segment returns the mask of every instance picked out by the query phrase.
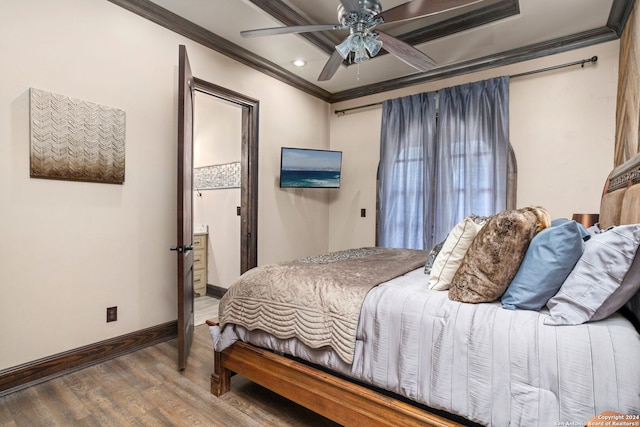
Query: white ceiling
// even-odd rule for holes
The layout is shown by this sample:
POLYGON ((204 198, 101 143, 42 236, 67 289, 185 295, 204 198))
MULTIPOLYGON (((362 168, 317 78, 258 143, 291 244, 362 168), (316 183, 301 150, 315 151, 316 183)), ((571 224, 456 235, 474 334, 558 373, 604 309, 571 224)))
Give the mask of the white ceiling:
MULTIPOLYGON (((301 36, 293 34, 250 38, 242 38, 239 31, 281 26, 281 23, 248 0, 152 0, 152 2, 233 43, 302 78, 312 84, 332 94, 421 73, 391 55, 380 55, 359 65, 342 66, 330 81, 318 82, 317 78, 329 57, 328 53, 315 46, 301 36), (304 68, 295 68, 291 62, 295 59, 303 59, 308 63, 304 68)), ((415 46, 437 61, 438 68, 499 55, 504 52, 520 49, 524 47, 568 37, 593 30, 606 28, 615 0, 519 0, 519 14, 474 28, 420 44, 415 46)), ((337 7, 340 0, 283 0, 283 2, 314 24, 337 23, 337 7)), ((450 16, 443 13, 442 16, 404 22, 400 25, 390 24, 382 28, 394 36, 431 23, 436 19, 450 16)), ((494 3, 499 0, 484 0, 479 3, 458 10, 454 13, 462 13, 494 3)), ((402 4, 406 0, 382 0, 383 10, 402 4)), ((324 32, 338 42, 348 34, 340 31, 324 32)))

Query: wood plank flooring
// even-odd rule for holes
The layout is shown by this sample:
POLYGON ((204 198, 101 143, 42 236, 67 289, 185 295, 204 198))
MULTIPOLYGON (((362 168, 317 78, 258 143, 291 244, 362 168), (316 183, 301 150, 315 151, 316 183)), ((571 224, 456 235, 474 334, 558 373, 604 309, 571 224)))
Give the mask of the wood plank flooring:
POLYGON ((336 424, 238 376, 232 378, 232 391, 219 398, 210 393, 210 375, 213 370, 213 348, 207 325, 200 325, 195 328, 194 342, 187 368, 182 373, 177 370, 177 343, 175 339, 146 348, 5 396, 0 398, 0 427, 82 426, 255 426, 336 427, 336 424))
POLYGON ((220 300, 206 295, 204 296, 194 298, 194 325, 197 326, 205 323, 207 319, 218 318, 218 309, 220 300))

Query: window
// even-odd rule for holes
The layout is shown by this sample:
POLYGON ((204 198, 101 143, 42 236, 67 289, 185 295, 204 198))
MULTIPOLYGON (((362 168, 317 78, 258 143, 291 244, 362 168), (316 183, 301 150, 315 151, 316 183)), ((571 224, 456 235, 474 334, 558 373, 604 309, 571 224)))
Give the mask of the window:
POLYGON ((386 101, 383 105, 381 144, 381 156, 378 191, 379 201, 379 224, 377 244, 388 247, 429 248, 443 239, 455 224, 469 214, 490 215, 515 205, 515 177, 513 171, 515 164, 508 140, 508 78, 503 77, 418 95, 386 101))

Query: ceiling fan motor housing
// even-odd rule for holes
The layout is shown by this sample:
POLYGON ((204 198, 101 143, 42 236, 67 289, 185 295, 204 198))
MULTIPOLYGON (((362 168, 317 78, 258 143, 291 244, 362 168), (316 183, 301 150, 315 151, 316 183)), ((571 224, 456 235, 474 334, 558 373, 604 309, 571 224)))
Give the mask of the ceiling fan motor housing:
POLYGON ((338 19, 342 26, 351 30, 351 32, 364 32, 379 23, 372 18, 382 12, 382 6, 380 0, 359 0, 360 11, 354 12, 348 12, 341 2, 338 6, 338 19))

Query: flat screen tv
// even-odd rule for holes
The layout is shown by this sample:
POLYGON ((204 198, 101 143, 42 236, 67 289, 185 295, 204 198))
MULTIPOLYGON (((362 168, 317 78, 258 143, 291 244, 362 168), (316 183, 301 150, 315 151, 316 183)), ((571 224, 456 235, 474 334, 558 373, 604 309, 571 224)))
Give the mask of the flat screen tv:
POLYGON ((280 188, 340 188, 342 151, 337 151, 282 147, 281 152, 280 188))

